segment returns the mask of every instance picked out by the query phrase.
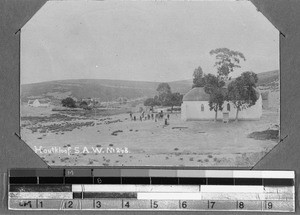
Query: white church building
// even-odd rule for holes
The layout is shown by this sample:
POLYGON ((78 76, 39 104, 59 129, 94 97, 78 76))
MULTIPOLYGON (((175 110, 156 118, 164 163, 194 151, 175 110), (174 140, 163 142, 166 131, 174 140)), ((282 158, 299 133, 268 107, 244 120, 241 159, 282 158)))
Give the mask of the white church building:
MULTIPOLYGON (((197 87, 192 89, 187 93, 183 96, 183 102, 181 106, 181 119, 186 121, 199 120, 215 120, 215 111, 213 110, 210 111, 209 104, 209 94, 206 93, 202 87, 197 87)), ((238 120, 259 120, 262 115, 262 98, 261 94, 257 91, 259 98, 254 105, 246 109, 239 111, 238 116, 238 120)), ((229 120, 234 120, 236 116, 236 109, 233 103, 225 101, 223 105, 223 111, 218 111, 217 116, 218 120, 223 120, 223 117, 226 115, 229 120)))

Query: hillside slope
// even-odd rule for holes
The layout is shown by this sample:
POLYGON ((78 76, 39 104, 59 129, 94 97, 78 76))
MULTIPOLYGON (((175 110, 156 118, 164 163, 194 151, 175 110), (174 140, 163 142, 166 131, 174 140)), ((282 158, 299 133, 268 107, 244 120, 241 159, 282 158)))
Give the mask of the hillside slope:
MULTIPOLYGON (((90 79, 79 79, 77 80, 66 80, 54 81, 30 84, 22 85, 21 88, 21 100, 25 102, 30 99, 37 98, 60 99, 67 96, 72 96, 78 98, 97 98, 104 101, 112 101, 117 99, 121 97, 125 97, 128 99, 133 99, 145 97, 153 97, 157 93, 156 89, 159 83, 160 82, 148 82, 134 81, 112 80, 106 80, 102 79, 98 80, 90 79)), ((191 84, 187 81, 180 82, 169 83, 173 92, 185 93, 191 88, 191 84)))
MULTIPOLYGON (((156 89, 160 82, 133 81, 98 79, 75 79, 73 80, 65 80, 53 81, 29 84, 21 85, 21 101, 26 102, 30 99, 39 98, 47 98, 51 100, 60 99, 70 96, 75 97, 79 99, 84 98, 97 98, 103 101, 112 101, 122 97, 129 99, 152 97, 157 94, 156 89)), ((259 81, 258 82, 258 86, 265 86, 278 88, 279 84, 279 70, 275 70, 258 74, 259 81)), ((177 92, 184 94, 190 90, 192 86, 192 79, 179 81, 169 82, 172 92, 177 92)))

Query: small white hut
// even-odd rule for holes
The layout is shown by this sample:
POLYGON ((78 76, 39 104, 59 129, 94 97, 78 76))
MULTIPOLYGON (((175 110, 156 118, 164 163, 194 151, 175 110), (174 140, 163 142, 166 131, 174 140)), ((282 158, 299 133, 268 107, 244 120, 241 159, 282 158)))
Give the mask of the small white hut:
POLYGON ((49 107, 49 105, 50 105, 48 101, 40 100, 37 99, 33 100, 29 100, 28 102, 28 106, 37 107, 49 107))
MULTIPOLYGON (((186 121, 199 120, 214 120, 215 116, 214 110, 210 110, 209 105, 209 94, 205 93, 204 88, 200 87, 192 88, 188 93, 184 95, 183 100, 181 107, 181 119, 186 121)), ((238 117, 239 120, 259 120, 262 115, 262 99, 261 94, 257 91, 259 97, 254 106, 252 106, 239 112, 238 117)), ((223 113, 229 114, 229 119, 234 120, 236 116, 236 109, 233 103, 225 101, 223 105, 223 111, 218 111, 217 116, 218 120, 223 120, 223 113)))

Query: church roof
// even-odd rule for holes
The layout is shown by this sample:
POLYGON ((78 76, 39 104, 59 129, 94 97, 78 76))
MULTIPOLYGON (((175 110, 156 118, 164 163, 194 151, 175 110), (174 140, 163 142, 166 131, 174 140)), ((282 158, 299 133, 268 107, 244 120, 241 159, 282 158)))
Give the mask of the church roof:
POLYGON ((209 94, 205 93, 205 92, 203 87, 196 87, 192 89, 189 92, 183 96, 183 101, 208 101, 209 99, 209 94))

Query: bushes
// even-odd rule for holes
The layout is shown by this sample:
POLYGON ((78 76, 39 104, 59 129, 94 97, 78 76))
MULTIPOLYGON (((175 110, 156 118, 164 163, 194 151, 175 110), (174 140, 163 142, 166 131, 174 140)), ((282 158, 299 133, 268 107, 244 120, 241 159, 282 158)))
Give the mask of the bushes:
POLYGON ((64 107, 75 108, 76 107, 76 103, 75 100, 70 97, 66 97, 68 98, 62 100, 61 102, 64 107))

